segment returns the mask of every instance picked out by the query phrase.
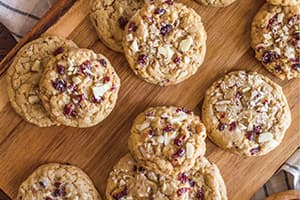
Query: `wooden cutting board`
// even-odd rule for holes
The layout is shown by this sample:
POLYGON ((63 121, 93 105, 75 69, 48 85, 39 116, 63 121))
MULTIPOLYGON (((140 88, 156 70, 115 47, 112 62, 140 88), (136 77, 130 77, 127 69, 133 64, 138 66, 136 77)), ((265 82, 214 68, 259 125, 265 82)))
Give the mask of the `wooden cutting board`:
POLYGON ((104 196, 107 176, 118 159, 128 152, 127 143, 130 127, 135 117, 149 106, 166 105, 174 105, 183 106, 193 110, 198 113, 205 91, 213 82, 229 71, 239 69, 257 71, 269 77, 283 87, 292 111, 293 123, 287 132, 283 142, 278 148, 266 156, 246 159, 221 150, 207 140, 207 157, 218 165, 227 185, 229 198, 235 200, 245 200, 250 198, 272 175, 295 150, 300 140, 299 130, 300 118, 300 80, 281 81, 268 73, 254 57, 254 53, 250 46, 250 24, 255 14, 264 2, 260 0, 240 0, 226 8, 215 8, 201 6, 191 0, 181 0, 194 9, 202 16, 208 35, 208 50, 205 61, 196 75, 179 85, 162 88, 144 82, 137 78, 130 69, 123 55, 114 52, 105 47, 98 39, 89 20, 87 0, 77 0, 64 16, 54 25, 49 28, 45 33, 63 36, 73 40, 81 47, 90 48, 107 56, 112 62, 122 81, 122 85, 117 105, 111 115, 104 121, 96 127, 85 129, 80 129, 64 127, 39 128, 25 122, 15 113, 9 104, 6 90, 5 77, 5 71, 18 48, 29 39, 37 36, 49 26, 60 10, 65 7, 64 2, 70 5, 71 1, 61 0, 50 12, 1 63, 0 76, 0 188, 10 196, 15 197, 20 183, 39 165, 49 162, 67 162, 78 166, 84 169, 94 181, 97 188, 104 196))

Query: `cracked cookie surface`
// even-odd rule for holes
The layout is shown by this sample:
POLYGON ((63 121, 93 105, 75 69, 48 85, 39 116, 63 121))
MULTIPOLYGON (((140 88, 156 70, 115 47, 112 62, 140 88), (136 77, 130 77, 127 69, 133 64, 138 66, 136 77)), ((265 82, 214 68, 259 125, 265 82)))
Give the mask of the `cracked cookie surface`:
POLYGON ((113 109, 116 103, 120 86, 120 80, 114 69, 107 58, 100 54, 96 54, 92 50, 84 49, 73 49, 51 59, 47 64, 40 83, 40 97, 46 110, 55 120, 65 125, 75 127, 88 127, 96 125, 107 117, 113 109))
POLYGON ((201 18, 194 10, 180 3, 176 3, 171 0, 169 1, 157 2, 145 6, 132 17, 125 28, 125 32, 123 44, 125 55, 134 73, 144 80, 150 83, 165 86, 179 83, 187 79, 191 76, 196 73, 201 64, 203 63, 206 51, 206 41, 207 37, 206 32, 202 23, 201 18))
POLYGON ((44 68, 44 63, 51 57, 64 52, 71 48, 75 48, 78 46, 71 41, 55 36, 45 36, 30 42, 20 49, 9 68, 6 75, 7 81, 7 87, 9 99, 14 110, 27 121, 41 127, 46 127, 58 124, 51 118, 45 110, 39 98, 39 84, 44 68))
POLYGON ((155 172, 147 170, 141 166, 137 164, 130 154, 127 154, 119 161, 110 174, 107 185, 106 192, 106 196, 107 200, 125 199, 148 200, 152 199, 161 200, 181 200, 185 199, 212 200, 227 200, 227 196, 226 187, 218 169, 216 165, 211 163, 205 158, 198 159, 196 165, 189 171, 172 176, 166 174, 162 175, 156 174, 155 172))
POLYGON ((93 183, 86 173, 80 169, 74 166, 54 163, 46 164, 41 166, 37 169, 23 182, 19 188, 17 198, 19 200, 63 200, 102 200, 97 190, 94 186, 93 183))
POLYGON ((258 156, 266 154, 278 146, 281 142, 287 130, 291 123, 291 113, 285 96, 281 87, 269 79, 255 72, 236 71, 228 74, 216 82, 207 90, 204 101, 202 111, 202 119, 207 129, 207 134, 212 141, 219 146, 232 152, 246 156, 258 156))
POLYGON ((118 52, 123 52, 122 41, 123 37, 124 29, 126 25, 130 19, 144 4, 144 0, 104 0, 106 1, 100 0, 91 0, 91 10, 90 17, 96 31, 101 40, 110 48, 118 52))
POLYGON ((231 4, 237 0, 194 0, 204 5, 210 6, 223 7, 227 6, 231 4))
POLYGON ((300 4, 293 6, 276 6, 268 4, 264 4, 255 17, 252 23, 252 28, 251 33, 252 41, 251 45, 256 54, 256 58, 272 73, 282 80, 285 79, 299 78, 300 76, 300 4))
POLYGON ((138 115, 133 124, 131 130, 131 134, 128 142, 130 151, 135 159, 146 168, 154 171, 160 174, 168 173, 169 174, 175 174, 190 169, 194 164, 198 157, 202 157, 205 153, 206 147, 205 142, 206 134, 206 130, 199 117, 195 115, 191 112, 179 107, 154 107, 146 110, 142 113, 138 115))

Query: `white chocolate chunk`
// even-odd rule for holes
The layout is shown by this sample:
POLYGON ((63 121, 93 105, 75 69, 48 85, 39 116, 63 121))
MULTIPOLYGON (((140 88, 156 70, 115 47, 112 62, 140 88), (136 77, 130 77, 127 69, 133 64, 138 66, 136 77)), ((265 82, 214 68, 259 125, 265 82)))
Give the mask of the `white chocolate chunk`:
POLYGON ((194 150, 195 150, 193 145, 191 143, 187 143, 186 146, 186 152, 187 158, 192 158, 194 154, 194 150))
POLYGON ((41 66, 41 62, 38 60, 36 60, 31 68, 31 69, 33 72, 37 72, 40 71, 41 66))
POLYGON ((131 47, 130 47, 134 53, 138 52, 139 50, 139 48, 138 43, 135 39, 132 43, 131 47))
POLYGON ((93 87, 92 90, 95 98, 98 99, 102 97, 103 97, 104 94, 112 87, 112 83, 110 82, 107 83, 103 85, 93 87))
POLYGON ((190 48, 193 42, 193 40, 191 36, 188 36, 187 38, 181 41, 179 46, 179 50, 183 52, 187 52, 190 48))
POLYGON ((81 83, 81 79, 79 77, 75 76, 72 78, 73 83, 77 85, 77 84, 81 83))
POLYGON ((150 122, 149 121, 145 121, 144 123, 136 125, 136 129, 140 131, 141 131, 149 127, 150 126, 150 122))
POLYGON ((269 141, 273 139, 273 134, 269 132, 265 132, 265 133, 260 134, 258 140, 259 143, 263 143, 269 141))

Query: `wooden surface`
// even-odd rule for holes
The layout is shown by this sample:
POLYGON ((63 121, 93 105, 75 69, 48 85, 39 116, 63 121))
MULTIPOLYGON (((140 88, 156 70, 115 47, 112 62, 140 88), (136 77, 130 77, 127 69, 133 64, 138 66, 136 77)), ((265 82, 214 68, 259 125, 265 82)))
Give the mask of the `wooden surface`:
POLYGON ((7 54, 16 44, 17 43, 13 36, 12 36, 8 30, 4 25, 0 23, 0 62, 7 54))
POLYGON ((300 200, 300 191, 298 190, 290 190, 286 191, 274 194, 267 198, 266 200, 300 200))
MULTIPOLYGON (((78 129, 61 126, 41 129, 25 122, 15 114, 8 101, 5 85, 5 70, 19 46, 13 50, 1 65, 2 74, 0 79, 0 186, 10 197, 15 197, 20 183, 39 165, 49 162, 67 162, 78 166, 84 169, 94 181, 96 186, 103 196, 105 190, 107 177, 111 169, 121 156, 127 153, 127 140, 132 121, 137 115, 149 106, 164 105, 173 105, 184 106, 199 113, 203 96, 208 87, 225 73, 235 69, 243 69, 257 71, 268 76, 283 87, 292 111, 293 122, 286 135, 282 144, 275 150, 266 156, 255 158, 242 158, 224 151, 214 145, 207 140, 207 157, 218 165, 226 183, 228 191, 229 199, 238 200, 248 200, 257 191, 294 151, 299 144, 300 138, 299 132, 300 106, 300 80, 281 81, 270 74, 255 60, 253 51, 250 47, 250 26, 252 19, 259 8, 263 4, 263 0, 240 0, 228 8, 214 8, 201 6, 190 0, 181 0, 193 8, 201 15, 208 34, 208 52, 204 63, 196 75, 179 85, 162 88, 149 84, 138 79, 130 69, 123 55, 115 53, 104 46, 98 39, 88 17, 88 6, 85 0, 78 0, 67 13, 56 24, 45 32, 67 37, 74 40, 81 47, 88 47, 107 56, 112 62, 122 81, 122 85, 117 105, 111 115, 104 121, 96 127, 85 129, 78 129)), ((42 29, 42 25, 46 25, 48 21, 43 19, 40 26, 30 35, 37 35, 42 29)), ((23 41, 28 40, 30 36, 23 41)))

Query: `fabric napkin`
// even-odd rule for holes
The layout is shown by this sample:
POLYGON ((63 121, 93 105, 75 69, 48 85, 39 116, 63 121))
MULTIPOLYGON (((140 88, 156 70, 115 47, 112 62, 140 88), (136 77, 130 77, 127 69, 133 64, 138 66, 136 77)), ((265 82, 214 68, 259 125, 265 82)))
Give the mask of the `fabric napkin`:
MULTIPOLYGON (((17 40, 22 38, 34 25, 45 13, 53 4, 57 0, 0 0, 0 22, 6 26, 11 32, 17 40)), ((293 155, 263 187, 252 197, 252 200, 264 200, 268 196, 275 193, 292 189, 300 190, 300 148, 293 154, 293 155)))

